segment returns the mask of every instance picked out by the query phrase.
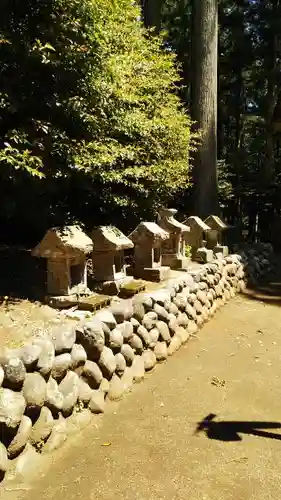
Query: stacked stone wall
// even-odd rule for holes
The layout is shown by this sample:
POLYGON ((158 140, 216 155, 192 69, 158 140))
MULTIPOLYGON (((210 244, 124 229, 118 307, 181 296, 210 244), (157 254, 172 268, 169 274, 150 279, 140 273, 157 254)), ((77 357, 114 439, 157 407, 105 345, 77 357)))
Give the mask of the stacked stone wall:
POLYGON ((126 393, 132 390, 133 384, 143 380, 147 372, 151 372, 158 363, 164 362, 194 335, 206 321, 213 317, 216 311, 238 293, 245 290, 248 282, 254 282, 271 269, 272 248, 268 245, 259 245, 254 247, 246 247, 238 253, 205 265, 195 272, 182 274, 180 278, 165 283, 164 287, 148 293, 142 293, 129 300, 124 300, 98 312, 91 319, 70 328, 55 327, 51 335, 42 335, 33 339, 30 343, 18 349, 0 349, 0 470, 3 476, 16 458, 20 456, 27 446, 31 446, 39 452, 49 452, 58 447, 67 439, 75 420, 75 425, 88 422, 92 415, 104 413, 107 402, 120 400, 126 393))

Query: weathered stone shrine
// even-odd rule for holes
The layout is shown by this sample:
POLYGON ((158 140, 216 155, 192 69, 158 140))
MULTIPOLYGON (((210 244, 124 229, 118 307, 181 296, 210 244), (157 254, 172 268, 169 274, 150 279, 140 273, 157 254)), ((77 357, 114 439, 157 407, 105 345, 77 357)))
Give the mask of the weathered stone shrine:
POLYGON ((207 247, 213 250, 214 254, 222 254, 224 257, 228 255, 229 251, 227 246, 223 245, 223 235, 224 231, 228 229, 228 227, 218 216, 214 215, 210 215, 204 222, 210 227, 210 231, 208 231, 206 235, 207 241, 207 247))
POLYGON ((206 248, 206 239, 207 235, 211 228, 197 216, 190 216, 185 222, 186 225, 189 226, 190 230, 188 237, 188 241, 191 247, 192 251, 192 260, 203 262, 210 262, 213 258, 213 251, 206 248))
POLYGON ((160 226, 153 222, 141 222, 134 231, 130 234, 129 238, 134 242, 135 265, 132 271, 135 277, 142 278, 151 281, 161 281, 169 275, 170 267, 162 265, 162 243, 169 238, 169 233, 163 230, 160 226))
POLYGON ((187 269, 190 260, 186 257, 186 243, 187 237, 190 231, 190 227, 176 220, 174 217, 178 210, 174 209, 162 208, 159 212, 157 222, 160 227, 169 234, 169 238, 163 241, 162 248, 162 263, 174 269, 187 269))
POLYGON ((93 246, 92 240, 77 226, 66 226, 61 228, 53 228, 49 229, 40 243, 32 251, 33 256, 47 259, 47 293, 54 296, 65 295, 69 295, 77 293, 87 293, 87 279, 86 256, 92 252, 93 246))
POLYGON ((124 261, 124 250, 133 248, 134 246, 133 242, 122 233, 118 228, 111 226, 100 226, 92 231, 91 236, 94 245, 93 246, 92 260, 93 264, 93 272, 95 281, 102 282, 107 291, 118 293, 120 286, 126 278, 126 269, 124 261))

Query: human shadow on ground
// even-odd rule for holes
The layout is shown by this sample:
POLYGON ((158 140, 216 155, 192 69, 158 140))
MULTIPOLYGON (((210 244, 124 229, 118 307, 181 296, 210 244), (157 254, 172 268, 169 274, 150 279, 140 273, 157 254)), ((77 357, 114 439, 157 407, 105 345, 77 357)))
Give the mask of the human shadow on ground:
POLYGON ((198 423, 195 433, 204 432, 208 438, 221 441, 242 441, 240 434, 244 434, 256 436, 270 439, 281 440, 281 434, 266 431, 262 429, 281 429, 281 423, 277 422, 255 421, 213 421, 217 416, 214 414, 210 414, 198 423))

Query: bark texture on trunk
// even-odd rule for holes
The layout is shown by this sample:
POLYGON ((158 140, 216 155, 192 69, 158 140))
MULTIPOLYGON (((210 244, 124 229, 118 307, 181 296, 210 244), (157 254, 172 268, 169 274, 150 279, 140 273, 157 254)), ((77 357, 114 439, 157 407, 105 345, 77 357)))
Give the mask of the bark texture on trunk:
POLYGON ((202 142, 195 156, 193 175, 194 179, 194 212, 200 216, 205 217, 211 214, 219 214, 217 178, 217 100, 218 82, 217 75, 218 53, 218 0, 193 0, 193 42, 192 46, 193 66, 194 72, 192 88, 192 117, 196 122, 198 127, 202 132, 202 142))

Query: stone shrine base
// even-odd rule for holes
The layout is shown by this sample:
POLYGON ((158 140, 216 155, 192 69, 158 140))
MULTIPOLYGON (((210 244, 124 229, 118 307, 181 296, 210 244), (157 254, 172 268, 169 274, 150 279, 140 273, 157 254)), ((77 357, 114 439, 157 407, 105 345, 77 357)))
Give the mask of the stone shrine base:
POLYGON ((213 250, 208 249, 204 247, 202 247, 197 250, 195 258, 196 261, 203 264, 204 263, 210 263, 212 262, 214 257, 213 250))
POLYGON ((190 258, 184 257, 178 257, 175 255, 163 254, 162 257, 162 262, 164 266, 169 266, 171 269, 185 272, 190 267, 191 263, 191 262, 190 258))
POLYGON ((103 282, 101 286, 102 292, 110 296, 115 296, 120 295, 118 296, 126 295, 131 296, 140 291, 144 290, 145 284, 139 280, 135 280, 132 276, 127 276, 121 280, 109 281, 103 282), (130 289, 132 293, 128 293, 130 289))
POLYGON ((139 270, 137 267, 132 270, 134 277, 139 278, 141 278, 147 281, 156 282, 160 282, 168 279, 169 277, 170 272, 170 268, 166 266, 159 266, 161 267, 150 268, 146 268, 139 270))
POLYGON ((227 246, 221 245, 216 245, 213 250, 214 256, 216 256, 220 254, 223 258, 227 256, 229 254, 229 250, 227 246))
POLYGON ((64 309, 73 307, 77 306, 76 307, 81 310, 91 311, 95 311, 110 305, 111 299, 109 296, 96 293, 92 293, 91 295, 87 296, 79 296, 75 295, 63 296, 49 296, 45 297, 45 302, 50 306, 56 309, 64 309))

